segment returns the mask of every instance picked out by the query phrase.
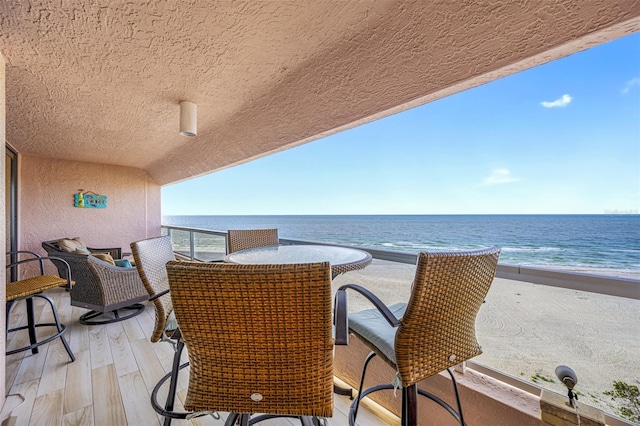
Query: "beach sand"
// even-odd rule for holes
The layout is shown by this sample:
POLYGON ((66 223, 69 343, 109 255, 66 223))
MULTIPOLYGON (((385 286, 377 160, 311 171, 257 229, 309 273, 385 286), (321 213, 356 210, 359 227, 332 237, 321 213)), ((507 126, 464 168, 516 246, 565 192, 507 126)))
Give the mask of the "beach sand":
MULTIPOLYGON (((640 301, 636 300, 496 278, 477 319, 477 335, 484 352, 475 361, 555 392, 565 394, 566 390, 555 376, 556 365, 569 365, 578 375, 578 384, 575 389, 579 394, 580 402, 616 414, 612 400, 602 392, 612 389, 612 383, 617 380, 640 386, 640 301)), ((387 304, 407 301, 416 266, 375 260, 366 269, 341 275, 334 280, 334 293, 341 284, 357 283, 371 290, 387 304)), ((372 308, 371 303, 351 292, 349 296, 349 312, 372 308)), ((640 271, 614 271, 615 276, 640 279, 640 271)), ((582 269, 580 273, 603 273, 604 270, 582 269)), ((575 272, 574 268, 563 268, 575 272)))

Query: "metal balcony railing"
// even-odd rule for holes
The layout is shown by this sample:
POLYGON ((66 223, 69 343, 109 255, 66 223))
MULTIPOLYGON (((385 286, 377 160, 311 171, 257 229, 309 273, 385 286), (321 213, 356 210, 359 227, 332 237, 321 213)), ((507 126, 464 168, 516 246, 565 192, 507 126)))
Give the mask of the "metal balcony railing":
MULTIPOLYGON (((640 280, 574 272, 562 271, 526 266, 499 264, 495 277, 512 280, 601 294, 636 299, 640 299, 640 280)), ((174 240, 174 247, 177 252, 194 260, 208 261, 221 259, 226 254, 225 245, 226 232, 192 228, 163 225, 162 229, 173 235, 174 231, 183 232, 188 236, 188 247, 176 246, 174 240), (217 238, 218 242, 209 247, 219 250, 209 251, 197 251, 196 239, 198 234, 217 238)), ((415 265, 417 261, 417 254, 413 253, 362 247, 357 248, 368 252, 376 259, 415 265)), ((280 238, 280 245, 310 244, 349 247, 341 245, 322 242, 287 239, 280 238)))

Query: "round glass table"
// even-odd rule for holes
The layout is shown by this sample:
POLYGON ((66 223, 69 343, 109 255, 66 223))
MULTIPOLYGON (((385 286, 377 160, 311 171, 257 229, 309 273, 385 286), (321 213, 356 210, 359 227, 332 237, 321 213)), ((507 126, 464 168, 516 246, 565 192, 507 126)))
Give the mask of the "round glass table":
POLYGON ((328 261, 331 266, 333 278, 345 272, 362 269, 371 263, 373 257, 368 252, 354 248, 318 245, 278 245, 241 250, 225 256, 224 262, 240 264, 277 264, 310 263, 328 261))

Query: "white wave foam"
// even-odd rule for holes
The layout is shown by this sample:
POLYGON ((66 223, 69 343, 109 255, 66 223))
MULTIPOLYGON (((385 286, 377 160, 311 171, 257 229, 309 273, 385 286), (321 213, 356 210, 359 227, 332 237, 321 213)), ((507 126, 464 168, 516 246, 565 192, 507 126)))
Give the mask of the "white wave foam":
POLYGON ((555 247, 502 247, 502 251, 507 252, 546 252, 559 251, 563 251, 566 249, 555 247))

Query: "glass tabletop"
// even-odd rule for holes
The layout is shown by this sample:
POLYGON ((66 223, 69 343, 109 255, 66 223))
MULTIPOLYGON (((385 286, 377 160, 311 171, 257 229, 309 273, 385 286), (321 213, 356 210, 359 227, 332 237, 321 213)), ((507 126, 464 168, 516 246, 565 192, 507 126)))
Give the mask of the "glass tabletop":
POLYGON ((246 264, 276 264, 309 263, 328 261, 331 265, 333 276, 352 270, 361 269, 371 263, 371 255, 365 251, 351 248, 319 245, 280 245, 255 248, 238 251, 225 256, 224 260, 229 263, 246 264))

